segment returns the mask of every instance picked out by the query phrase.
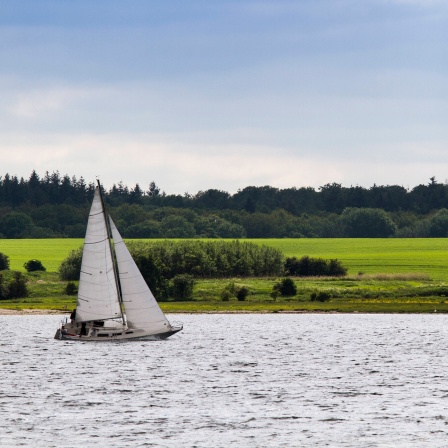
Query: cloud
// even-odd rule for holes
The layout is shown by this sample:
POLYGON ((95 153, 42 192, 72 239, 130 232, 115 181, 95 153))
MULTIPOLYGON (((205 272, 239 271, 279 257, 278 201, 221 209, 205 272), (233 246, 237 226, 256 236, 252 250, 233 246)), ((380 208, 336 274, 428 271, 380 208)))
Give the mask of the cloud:
POLYGON ((78 103, 92 96, 93 92, 85 89, 77 88, 64 88, 36 89, 24 92, 19 92, 15 98, 11 100, 10 111, 11 114, 19 118, 32 119, 40 119, 45 116, 53 116, 61 113, 74 106, 78 103))
POLYGON ((311 186, 317 188, 327 183, 338 182, 346 186, 358 184, 367 187, 377 184, 398 184, 412 188, 416 183, 425 182, 433 175, 440 180, 444 180, 448 169, 448 162, 444 146, 432 141, 417 143, 410 142, 396 146, 385 147, 383 152, 377 154, 375 145, 366 145, 358 150, 364 155, 342 160, 337 151, 324 156, 305 147, 298 154, 286 154, 283 149, 275 146, 225 143, 209 145, 206 153, 201 146, 158 134, 140 134, 135 136, 111 133, 100 136, 89 134, 68 137, 64 135, 43 135, 31 138, 14 136, 9 143, 9 152, 0 152, 0 164, 9 174, 27 177, 34 168, 42 176, 46 171, 83 177, 88 182, 94 182, 97 175, 107 188, 121 181, 132 188, 137 182, 145 190, 153 180, 168 194, 194 193, 212 188, 221 189, 231 193, 250 185, 258 186, 269 185, 280 188, 311 186))

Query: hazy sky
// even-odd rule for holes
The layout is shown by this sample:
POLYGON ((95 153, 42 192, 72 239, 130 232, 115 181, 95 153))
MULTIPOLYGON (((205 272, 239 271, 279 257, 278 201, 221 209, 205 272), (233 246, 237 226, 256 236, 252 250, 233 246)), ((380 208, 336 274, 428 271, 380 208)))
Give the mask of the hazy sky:
POLYGON ((443 183, 448 177, 448 0, 435 0, 39 0, 0 1, 0 175, 9 174, 28 178, 34 168, 40 175, 55 171, 94 182, 97 175, 107 188, 121 181, 132 188, 137 182, 145 190, 153 179, 166 193, 193 193, 211 188, 232 192, 250 185, 284 187, 320 186, 330 182, 364 186, 397 184, 409 187, 428 182, 431 175, 443 183))

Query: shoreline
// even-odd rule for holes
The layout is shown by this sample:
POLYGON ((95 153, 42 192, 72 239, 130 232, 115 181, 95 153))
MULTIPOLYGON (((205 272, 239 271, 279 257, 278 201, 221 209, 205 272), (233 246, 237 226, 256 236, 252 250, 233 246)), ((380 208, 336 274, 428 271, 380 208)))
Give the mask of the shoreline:
MULTIPOLYGON (((267 311, 234 310, 225 311, 215 310, 217 311, 185 312, 169 312, 165 314, 221 314, 418 314, 448 314, 440 311, 426 312, 408 312, 398 311, 394 312, 378 311, 342 311, 328 310, 329 311, 322 310, 293 310, 289 311, 285 310, 271 311, 265 310, 267 311)), ((14 309, 6 309, 0 308, 0 316, 41 315, 70 315, 68 311, 61 310, 25 309, 20 310, 14 309)))
POLYGON ((0 308, 0 316, 9 315, 48 315, 67 314, 71 314, 65 311, 53 310, 31 309, 23 309, 19 310, 15 309, 8 309, 0 308))

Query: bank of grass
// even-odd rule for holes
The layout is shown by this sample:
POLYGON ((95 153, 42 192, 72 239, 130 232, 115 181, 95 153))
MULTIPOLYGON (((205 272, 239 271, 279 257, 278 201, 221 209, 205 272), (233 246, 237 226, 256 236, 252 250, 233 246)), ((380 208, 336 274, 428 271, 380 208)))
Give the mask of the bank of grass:
MULTIPOLYGON (((436 239, 268 239, 246 240, 259 244, 264 244, 281 250, 285 255, 299 257, 306 255, 328 259, 337 257, 348 270, 348 276, 342 279, 332 278, 315 278, 295 279, 298 289, 297 297, 273 300, 270 295, 277 278, 224 279, 202 280, 197 281, 194 292, 194 300, 189 302, 161 302, 162 309, 167 312, 337 312, 448 312, 447 298, 448 266, 448 239, 436 239), (234 298, 224 303, 220 298, 221 292, 230 281, 239 286, 246 286, 250 292, 245 302, 239 302, 234 298), (330 295, 330 302, 310 302, 312 292, 324 292, 330 295)), ((56 272, 61 262, 70 252, 83 244, 81 239, 6 240, 0 239, 0 251, 10 257, 11 270, 25 271, 23 264, 30 259, 39 259, 48 271, 44 273, 28 274, 30 297, 16 300, 0 301, 0 308, 27 309, 71 310, 76 305, 76 297, 65 295, 66 282, 61 282, 56 272)))
MULTIPOLYGON (((426 273, 415 274, 370 274, 349 276, 345 278, 294 278, 298 291, 296 296, 287 298, 278 297, 274 300, 270 295, 273 286, 280 278, 245 278, 198 280, 194 289, 194 299, 190 301, 169 301, 160 303, 162 309, 168 313, 254 312, 280 313, 285 312, 356 312, 411 313, 448 312, 448 284, 430 279, 426 273), (236 288, 244 286, 250 291, 246 300, 240 302, 234 296, 228 301, 221 300, 221 291, 232 282, 236 288), (331 298, 328 302, 311 302, 311 294, 324 292, 331 298)), ((76 305, 76 296, 70 296, 65 293, 66 283, 59 280, 58 275, 54 272, 38 272, 28 274, 29 298, 0 301, 0 308, 16 310, 30 309, 43 310, 57 310, 63 313, 72 310, 76 305)))

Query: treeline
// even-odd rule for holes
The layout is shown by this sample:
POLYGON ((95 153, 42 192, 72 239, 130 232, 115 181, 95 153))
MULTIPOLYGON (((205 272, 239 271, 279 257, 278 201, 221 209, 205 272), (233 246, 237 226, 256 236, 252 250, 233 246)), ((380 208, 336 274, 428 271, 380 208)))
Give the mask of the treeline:
MULTIPOLYGON (((150 182, 147 189, 143 189, 137 184, 131 189, 119 182, 104 193, 106 204, 122 234, 128 238, 186 238, 205 237, 209 238, 356 237, 444 237, 448 235, 448 185, 437 182, 433 177, 427 184, 408 189, 401 186, 345 187, 335 183, 325 185, 316 190, 312 187, 281 189, 270 187, 247 187, 232 195, 224 191, 212 189, 194 194, 166 195, 154 182, 150 182)), ((95 187, 93 183, 87 184, 84 179, 48 172, 41 178, 34 170, 28 180, 7 174, 0 178, 0 238, 26 238, 83 237, 89 210, 95 187)))

